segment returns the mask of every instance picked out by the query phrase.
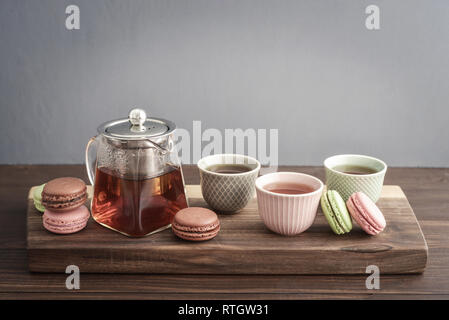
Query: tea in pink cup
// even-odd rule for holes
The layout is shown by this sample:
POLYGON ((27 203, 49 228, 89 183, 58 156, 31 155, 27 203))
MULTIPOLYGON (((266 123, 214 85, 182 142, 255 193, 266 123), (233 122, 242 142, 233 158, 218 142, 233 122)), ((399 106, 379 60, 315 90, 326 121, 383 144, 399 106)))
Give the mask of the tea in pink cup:
POLYGON ((284 235, 297 235, 308 229, 313 223, 315 219, 320 199, 324 186, 321 180, 313 176, 301 173, 291 172, 275 172, 257 178, 256 183, 256 188, 259 214, 267 228, 277 233, 284 235))

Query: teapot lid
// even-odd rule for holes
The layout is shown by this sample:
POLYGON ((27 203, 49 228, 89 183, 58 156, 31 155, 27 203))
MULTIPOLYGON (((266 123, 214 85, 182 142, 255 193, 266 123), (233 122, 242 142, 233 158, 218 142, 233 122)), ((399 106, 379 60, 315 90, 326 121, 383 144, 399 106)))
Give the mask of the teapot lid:
POLYGON ((158 137, 167 135, 173 132, 176 127, 173 122, 159 118, 147 118, 144 110, 135 108, 130 111, 128 118, 115 120, 104 123, 97 128, 98 132, 110 138, 125 140, 138 140, 153 137, 158 137))

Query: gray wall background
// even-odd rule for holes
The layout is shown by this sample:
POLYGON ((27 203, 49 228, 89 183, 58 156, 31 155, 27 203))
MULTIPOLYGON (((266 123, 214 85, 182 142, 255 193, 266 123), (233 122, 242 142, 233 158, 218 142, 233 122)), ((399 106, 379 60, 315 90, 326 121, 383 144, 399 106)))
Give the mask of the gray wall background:
POLYGON ((180 127, 191 130, 193 120, 202 120, 202 128, 279 128, 279 160, 281 164, 319 164, 329 155, 343 153, 360 153, 380 157, 392 166, 449 166, 449 1, 372 1, 178 0, 145 1, 135 0, 69 0, 0 0, 0 134, 1 140, 0 163, 83 163, 86 143, 101 122, 126 116, 130 106, 143 106, 152 115, 171 119, 180 127), (381 8, 381 30, 372 32, 365 28, 365 6, 375 4, 381 8), (81 12, 81 29, 76 31, 65 30, 65 7, 77 3, 81 12))

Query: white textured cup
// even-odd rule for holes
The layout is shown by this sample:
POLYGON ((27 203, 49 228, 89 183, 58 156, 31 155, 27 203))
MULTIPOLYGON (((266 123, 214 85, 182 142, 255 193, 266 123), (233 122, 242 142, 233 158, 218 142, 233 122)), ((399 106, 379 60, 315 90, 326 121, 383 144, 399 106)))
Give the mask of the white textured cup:
POLYGON ((319 202, 323 189, 323 182, 317 178, 307 174, 292 172, 275 172, 259 177, 256 181, 256 188, 259 214, 267 228, 277 233, 290 236, 301 233, 309 228, 313 223, 315 219, 319 202), (315 191, 305 194, 281 194, 272 192, 265 189, 265 186, 272 183, 293 183, 304 184, 312 187, 315 191))

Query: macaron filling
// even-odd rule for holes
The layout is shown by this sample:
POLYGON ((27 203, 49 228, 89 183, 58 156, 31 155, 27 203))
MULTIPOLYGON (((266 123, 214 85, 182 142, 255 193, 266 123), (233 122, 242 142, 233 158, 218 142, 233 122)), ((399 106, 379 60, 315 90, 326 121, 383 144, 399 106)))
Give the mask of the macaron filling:
POLYGON ((218 233, 220 229, 220 225, 217 225, 214 229, 207 231, 189 231, 181 230, 173 226, 172 226, 176 235, 184 239, 191 240, 195 239, 202 240, 206 240, 215 237, 218 233))
POLYGON ((82 194, 77 196, 73 198, 67 199, 62 200, 50 199, 44 197, 42 202, 43 206, 49 209, 54 210, 66 210, 72 208, 74 209, 78 206, 82 205, 87 199, 87 195, 88 194, 84 193, 82 194))
POLYGON ((69 204, 77 202, 86 198, 86 194, 83 194, 77 197, 73 198, 72 198, 68 200, 50 200, 46 199, 44 202, 47 204, 69 204))
POLYGON ((218 230, 220 225, 218 221, 217 221, 218 222, 207 226, 197 226, 193 227, 191 226, 187 226, 181 225, 175 222, 172 223, 172 227, 180 231, 192 233, 205 232, 209 232, 213 231, 218 228, 218 230))
POLYGON ((47 210, 47 213, 44 219, 48 225, 57 226, 70 226, 79 225, 80 223, 84 223, 89 218, 89 214, 88 212, 84 215, 81 216, 77 218, 71 219, 70 221, 66 221, 62 219, 62 215, 58 213, 54 213, 56 214, 58 218, 53 218, 48 216, 49 212, 47 210))

